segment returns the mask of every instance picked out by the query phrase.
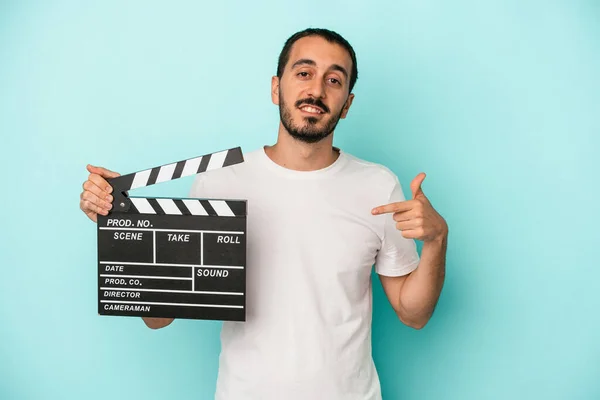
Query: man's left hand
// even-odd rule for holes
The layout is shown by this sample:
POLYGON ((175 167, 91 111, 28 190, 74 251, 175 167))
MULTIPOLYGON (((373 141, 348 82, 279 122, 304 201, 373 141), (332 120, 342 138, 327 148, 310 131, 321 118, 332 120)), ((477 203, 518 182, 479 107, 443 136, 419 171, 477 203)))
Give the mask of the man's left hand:
POLYGON ((393 213, 393 218, 396 222, 396 228, 401 231, 403 237, 415 239, 426 242, 440 240, 445 238, 448 232, 448 227, 446 222, 442 216, 435 210, 421 188, 422 183, 426 177, 425 173, 419 173, 413 180, 410 185, 412 193, 412 199, 380 206, 373 209, 371 214, 376 215, 388 213, 393 213))

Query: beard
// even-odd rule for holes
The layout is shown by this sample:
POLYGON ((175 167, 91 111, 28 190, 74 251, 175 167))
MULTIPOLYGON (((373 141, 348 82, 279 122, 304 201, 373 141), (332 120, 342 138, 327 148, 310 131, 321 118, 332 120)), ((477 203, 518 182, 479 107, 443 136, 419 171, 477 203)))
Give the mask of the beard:
MULTIPOLYGON (((295 124, 292 117, 290 108, 286 104, 283 99, 283 95, 280 89, 279 98, 279 107, 280 119, 287 132, 294 138, 305 143, 316 143, 328 137, 334 130, 341 116, 342 111, 337 115, 333 115, 323 121, 323 127, 318 127, 319 119, 312 117, 302 117, 303 121, 299 124, 295 124)), ((330 113, 329 108, 318 99, 307 98, 296 101, 294 105, 297 108, 302 105, 310 105, 320 107, 326 115, 330 113)))

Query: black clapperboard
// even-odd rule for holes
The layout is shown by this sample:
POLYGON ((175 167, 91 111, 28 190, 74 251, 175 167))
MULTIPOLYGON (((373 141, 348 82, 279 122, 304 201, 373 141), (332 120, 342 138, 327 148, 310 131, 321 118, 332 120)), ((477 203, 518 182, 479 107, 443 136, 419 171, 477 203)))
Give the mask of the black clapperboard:
POLYGON ((227 150, 169 164, 114 178, 107 180, 113 188, 113 207, 107 216, 98 215, 97 231, 98 255, 98 310, 100 315, 245 321, 246 266, 246 228, 247 204, 246 200, 144 197, 130 197, 127 191, 244 162, 242 150, 238 147, 227 150))

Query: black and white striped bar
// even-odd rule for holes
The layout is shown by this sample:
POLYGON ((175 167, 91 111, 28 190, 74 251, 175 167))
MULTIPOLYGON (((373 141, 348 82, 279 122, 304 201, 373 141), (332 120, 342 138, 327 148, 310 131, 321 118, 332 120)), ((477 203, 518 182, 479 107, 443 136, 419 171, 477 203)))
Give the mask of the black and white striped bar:
POLYGON ((131 190, 177 179, 229 166, 243 162, 243 154, 240 148, 238 147, 226 150, 208 154, 190 159, 151 168, 111 179, 111 184, 123 191, 131 190))
POLYGON ((143 214, 176 215, 220 216, 225 217, 245 216, 245 211, 246 203, 243 201, 219 200, 178 199, 130 197, 133 206, 130 212, 135 212, 143 214))

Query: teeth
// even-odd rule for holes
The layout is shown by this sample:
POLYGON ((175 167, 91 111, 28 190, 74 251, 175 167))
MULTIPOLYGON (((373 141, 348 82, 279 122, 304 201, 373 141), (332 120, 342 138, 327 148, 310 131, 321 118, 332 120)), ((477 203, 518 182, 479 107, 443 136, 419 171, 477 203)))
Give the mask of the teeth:
POLYGON ((321 113, 320 110, 317 109, 312 107, 303 107, 302 109, 305 111, 312 113, 321 113))

